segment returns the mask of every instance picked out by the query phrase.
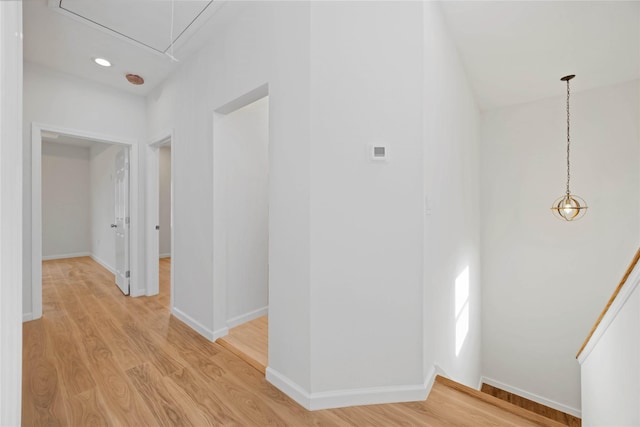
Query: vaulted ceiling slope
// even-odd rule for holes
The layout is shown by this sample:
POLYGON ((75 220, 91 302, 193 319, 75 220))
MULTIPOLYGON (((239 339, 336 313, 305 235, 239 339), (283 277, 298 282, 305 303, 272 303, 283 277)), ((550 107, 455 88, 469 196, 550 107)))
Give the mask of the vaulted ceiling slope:
MULTIPOLYGON (((442 1, 441 5, 452 36, 456 43, 481 108, 486 110, 556 96, 562 91, 560 77, 567 74, 576 74, 577 78, 572 82, 572 91, 579 91, 640 78, 640 1, 481 1, 442 1)), ((211 25, 205 25, 224 2, 207 0, 122 0, 100 1, 72 0, 31 0, 24 2, 24 60, 45 65, 52 68, 137 94, 146 95, 179 65, 162 52, 172 53, 169 48, 173 36, 175 57, 182 61, 205 43, 211 25), (126 73, 141 74, 147 82, 142 86, 133 86, 123 78, 126 73), (109 58, 114 65, 110 68, 99 68, 90 59, 97 56, 109 58), (171 35, 171 5, 174 9, 173 31, 171 35)))
POLYGON ((640 2, 636 1, 448 1, 442 3, 446 21, 460 53, 481 109, 491 109, 561 95, 564 87, 559 79, 564 75, 576 74, 576 79, 572 81, 572 91, 579 91, 640 78, 640 2))

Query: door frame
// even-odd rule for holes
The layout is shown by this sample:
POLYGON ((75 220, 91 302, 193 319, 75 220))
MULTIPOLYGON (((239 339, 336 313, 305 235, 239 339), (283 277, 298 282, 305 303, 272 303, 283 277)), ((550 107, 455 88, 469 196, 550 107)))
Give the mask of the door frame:
POLYGON ((146 152, 147 165, 146 188, 147 233, 145 233, 146 243, 146 270, 148 286, 146 295, 150 296, 159 294, 159 234, 154 227, 159 224, 159 149, 167 143, 171 143, 171 195, 170 206, 171 224, 170 237, 171 241, 170 282, 170 309, 173 313, 174 301, 174 262, 175 233, 173 225, 175 223, 174 216, 174 190, 175 142, 173 128, 161 134, 161 136, 153 140, 147 145, 146 152))
MULTIPOLYGON (((226 165, 225 140, 220 135, 220 126, 227 118, 229 114, 270 95, 268 82, 262 84, 214 109, 212 116, 213 169, 212 178, 213 225, 212 244, 213 252, 212 256, 213 276, 213 341, 224 336, 228 335, 230 326, 227 317, 227 217, 226 209, 228 188, 226 181, 226 165)), ((272 106, 270 97, 269 102, 269 173, 271 178, 272 165, 271 156, 274 141, 271 135, 272 106)), ((272 182, 270 179, 269 188, 269 204, 271 204, 271 190, 272 182)), ((268 230, 271 230, 271 216, 269 216, 268 230)), ((270 238, 268 251, 270 255, 272 242, 270 238)), ((270 286, 268 300, 271 301, 270 292, 270 286)), ((272 282, 268 276, 268 285, 272 282)))
MULTIPOLYGON (((30 321, 42 317, 42 176, 42 132, 46 131, 111 144, 128 146, 130 151, 130 200, 139 200, 138 179, 139 146, 137 140, 117 137, 84 130, 68 128, 35 122, 31 123, 31 141, 32 153, 31 166, 32 192, 31 196, 32 208, 32 226, 31 277, 32 296, 31 300, 32 312, 30 321)), ((137 236, 141 224, 140 207, 138 203, 130 203, 130 268, 131 272, 130 283, 130 296, 139 296, 144 294, 144 286, 141 266, 139 262, 140 249, 137 236)))
POLYGON ((2 351, 2 363, 0 367, 0 395, 2 399, 0 418, 6 425, 21 425, 22 351, 22 334, 23 252, 23 199, 23 77, 22 4, 15 2, 0 2, 0 94, 0 210, 0 308, 2 328, 0 336, 0 347, 2 351))

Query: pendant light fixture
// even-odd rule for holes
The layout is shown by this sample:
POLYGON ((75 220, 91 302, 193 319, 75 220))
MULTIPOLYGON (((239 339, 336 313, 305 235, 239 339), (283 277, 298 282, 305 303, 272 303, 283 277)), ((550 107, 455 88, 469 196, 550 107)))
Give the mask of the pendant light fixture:
POLYGON ((579 219, 586 213, 587 207, 586 202, 580 197, 570 192, 570 108, 570 85, 569 83, 576 75, 568 75, 561 78, 561 81, 566 81, 567 87, 566 107, 567 117, 567 171, 566 194, 557 199, 553 204, 551 208, 555 216, 566 221, 571 221, 579 219))

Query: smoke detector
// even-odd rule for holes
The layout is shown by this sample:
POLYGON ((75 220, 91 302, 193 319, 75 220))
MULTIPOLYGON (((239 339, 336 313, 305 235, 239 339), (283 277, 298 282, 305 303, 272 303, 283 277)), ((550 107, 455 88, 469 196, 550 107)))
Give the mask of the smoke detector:
POLYGON ((132 84, 136 85, 140 85, 144 84, 144 79, 140 76, 136 74, 126 74, 126 79, 132 84))

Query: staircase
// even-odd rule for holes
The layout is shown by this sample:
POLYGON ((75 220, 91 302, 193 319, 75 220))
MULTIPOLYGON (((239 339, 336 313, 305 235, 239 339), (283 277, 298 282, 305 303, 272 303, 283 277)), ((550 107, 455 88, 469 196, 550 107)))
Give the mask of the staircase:
MULTIPOLYGON (((325 415, 338 416, 349 425, 369 425, 376 426, 399 425, 454 426, 458 427, 511 426, 547 426, 551 427, 560 426, 580 427, 581 423, 580 419, 483 383, 482 392, 441 376, 436 376, 434 384, 426 401, 405 403, 356 407, 322 411, 325 415), (390 417, 389 419, 378 418, 370 411, 380 411, 390 417), (358 417, 345 415, 351 411, 359 413, 358 417), (366 413, 367 422, 362 418, 366 413)), ((266 316, 251 321, 231 329, 229 335, 215 342, 244 361, 264 375, 267 362, 268 321, 266 316)), ((345 425, 336 421, 334 425, 345 425)))
POLYGON ((427 401, 427 406, 432 417, 442 423, 437 425, 476 426, 541 426, 558 427, 570 425, 579 425, 579 419, 572 417, 572 424, 562 423, 533 412, 481 391, 463 385, 438 375, 427 401))
POLYGON ((640 346, 640 249, 638 249, 632 261, 579 351, 576 357, 581 366, 581 382, 582 416, 586 426, 640 426, 640 346))

